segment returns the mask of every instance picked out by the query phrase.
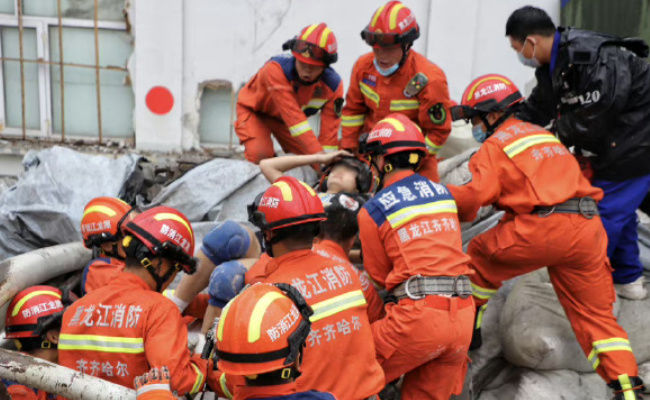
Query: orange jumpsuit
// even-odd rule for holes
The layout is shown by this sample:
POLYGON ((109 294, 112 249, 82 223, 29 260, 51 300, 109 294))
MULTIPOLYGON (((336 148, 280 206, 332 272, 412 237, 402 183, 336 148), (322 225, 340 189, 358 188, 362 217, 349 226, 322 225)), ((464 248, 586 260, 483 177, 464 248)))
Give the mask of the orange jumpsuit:
MULTIPOLYGON (((307 340, 301 367, 302 375, 296 380, 298 392, 313 390, 331 393, 341 400, 361 400, 378 393, 384 386, 384 375, 375 358, 375 350, 366 309, 366 303, 358 276, 349 265, 328 259, 309 250, 300 250, 274 258, 263 256, 259 261, 264 264, 260 267, 254 266, 246 277, 246 284, 259 282, 278 283, 288 283, 297 288, 314 311, 314 315, 310 319, 312 323, 311 331, 307 340)), ((213 382, 222 375, 211 373, 208 379, 212 388, 223 386, 223 382, 213 382)), ((235 386, 234 393, 236 399, 239 386, 235 386)))
POLYGON ((439 181, 436 159, 436 155, 446 141, 451 129, 451 119, 448 115, 450 100, 446 76, 442 70, 422 55, 411 49, 404 63, 393 75, 386 77, 379 74, 373 64, 374 54, 370 53, 361 56, 354 65, 343 111, 341 148, 357 149, 360 134, 370 132, 374 125, 389 114, 395 112, 401 112, 419 125, 424 133, 429 156, 424 159, 419 171, 424 176, 436 182, 439 181), (411 97, 405 96, 405 88, 417 73, 423 73, 429 81, 419 93, 411 97))
POLYGON ((7 389, 7 391, 11 397, 11 400, 53 400, 59 398, 55 395, 51 394, 39 389, 33 389, 24 385, 19 384, 8 380, 2 379, 2 384, 4 384, 7 389))
POLYGON ((532 214, 535 206, 552 206, 571 199, 589 196, 598 201, 604 196, 601 189, 592 187, 583 175, 577 161, 551 133, 538 126, 510 118, 504 122, 470 159, 469 166, 473 180, 464 186, 450 186, 449 188, 457 202, 461 220, 472 221, 481 205, 495 204, 498 209, 506 211, 506 216, 497 226, 473 239, 469 244, 468 253, 471 257, 471 265, 476 272, 471 278, 474 297, 478 306, 484 305, 500 286, 502 281, 547 266, 551 281, 581 346, 595 370, 608 382, 615 380, 622 374, 637 376, 637 366, 625 331, 617 324, 612 305, 615 299, 611 270, 606 254, 607 238, 599 216, 589 219, 579 214, 553 213, 549 215, 532 214))
POLYGON ((366 301, 368 305, 367 312, 369 320, 371 324, 385 315, 384 310, 384 304, 376 289, 367 277, 365 273, 353 266, 348 257, 341 246, 335 242, 330 240, 323 240, 316 243, 312 246, 312 250, 322 256, 337 262, 346 264, 349 268, 357 274, 361 283, 366 301))
POLYGON ((59 364, 133 389, 134 377, 147 373, 152 367, 168 367, 171 374, 171 388, 182 395, 188 392, 197 393, 203 386, 207 365, 207 360, 201 360, 199 355, 190 357, 187 339, 187 330, 177 306, 161 294, 153 291, 139 276, 126 272, 119 272, 106 285, 91 292, 74 303, 64 313, 59 341, 59 364))
POLYGON ((100 257, 90 261, 90 262, 85 268, 82 277, 82 281, 81 283, 83 295, 97 288, 104 286, 116 272, 123 271, 125 266, 124 261, 116 258, 108 257, 100 257))
POLYGON ((246 85, 239 92, 237 103, 237 120, 235 124, 235 130, 241 142, 245 147, 245 155, 248 161, 256 163, 263 159, 273 157, 274 153, 271 135, 272 133, 285 151, 297 154, 313 154, 326 150, 338 150, 338 132, 344 92, 341 77, 331 68, 326 68, 318 81, 310 85, 299 84, 294 64, 294 57, 277 56, 270 59, 246 85), (317 138, 310 126, 307 117, 321 111, 319 137, 317 138))
MULTIPOLYGON (((384 188, 365 204, 358 217, 365 270, 373 280, 390 291, 413 276, 457 276, 470 274, 469 257, 462 252, 461 232, 454 201, 446 188, 410 171, 399 171, 388 179, 384 188)), ((452 394, 460 394, 465 376, 468 349, 471 339, 475 308, 471 296, 465 299, 455 296, 430 295, 418 300, 404 299, 386 306, 386 317, 372 324, 372 330, 377 352, 377 357, 384 370, 387 383, 405 374, 401 399, 448 399, 452 394)))

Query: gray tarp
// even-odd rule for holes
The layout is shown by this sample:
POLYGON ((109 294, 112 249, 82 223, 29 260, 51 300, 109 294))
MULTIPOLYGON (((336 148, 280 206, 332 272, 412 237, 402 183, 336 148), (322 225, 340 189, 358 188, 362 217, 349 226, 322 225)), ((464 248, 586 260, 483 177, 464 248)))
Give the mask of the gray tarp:
POLYGON ((93 198, 100 196, 116 196, 127 178, 133 171, 139 158, 135 155, 123 156, 117 159, 101 156, 95 156, 79 153, 63 147, 54 147, 39 152, 31 151, 24 157, 23 164, 26 169, 14 187, 0 194, 0 260, 38 248, 80 240, 80 222, 85 204, 93 198))

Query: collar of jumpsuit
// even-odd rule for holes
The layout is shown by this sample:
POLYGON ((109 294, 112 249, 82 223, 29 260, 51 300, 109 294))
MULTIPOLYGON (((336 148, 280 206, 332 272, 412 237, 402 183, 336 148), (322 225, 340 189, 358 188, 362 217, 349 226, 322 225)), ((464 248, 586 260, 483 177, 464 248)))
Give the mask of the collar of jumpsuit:
POLYGON ((141 287, 142 289, 154 291, 143 279, 136 275, 125 271, 121 271, 114 274, 108 281, 105 285, 117 284, 122 285, 127 284, 131 284, 135 286, 141 287))

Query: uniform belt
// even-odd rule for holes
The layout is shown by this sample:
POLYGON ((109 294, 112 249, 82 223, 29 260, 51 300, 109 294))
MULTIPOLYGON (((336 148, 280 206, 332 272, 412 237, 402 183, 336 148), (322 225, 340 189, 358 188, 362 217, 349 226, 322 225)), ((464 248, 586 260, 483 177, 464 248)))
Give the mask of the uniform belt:
POLYGON ((457 296, 464 298, 471 296, 472 292, 469 278, 463 275, 454 277, 445 276, 427 277, 417 276, 412 276, 406 281, 397 286, 389 294, 398 300, 409 298, 413 300, 423 299, 426 295, 446 295, 457 296))
POLYGON ((553 206, 536 206, 533 210, 533 214, 537 214, 541 217, 546 217, 554 213, 561 213, 580 214, 589 219, 599 215, 596 201, 590 197, 585 197, 581 198, 573 198, 553 206))

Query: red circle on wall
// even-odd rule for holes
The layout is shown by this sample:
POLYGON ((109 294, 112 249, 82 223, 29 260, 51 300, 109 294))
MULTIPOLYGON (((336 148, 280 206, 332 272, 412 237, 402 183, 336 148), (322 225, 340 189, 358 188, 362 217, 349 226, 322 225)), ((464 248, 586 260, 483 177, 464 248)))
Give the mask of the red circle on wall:
POLYGON ((174 100, 172 93, 167 88, 160 86, 156 86, 151 89, 146 96, 146 104, 150 111, 156 114, 161 115, 167 114, 173 108, 174 100))

